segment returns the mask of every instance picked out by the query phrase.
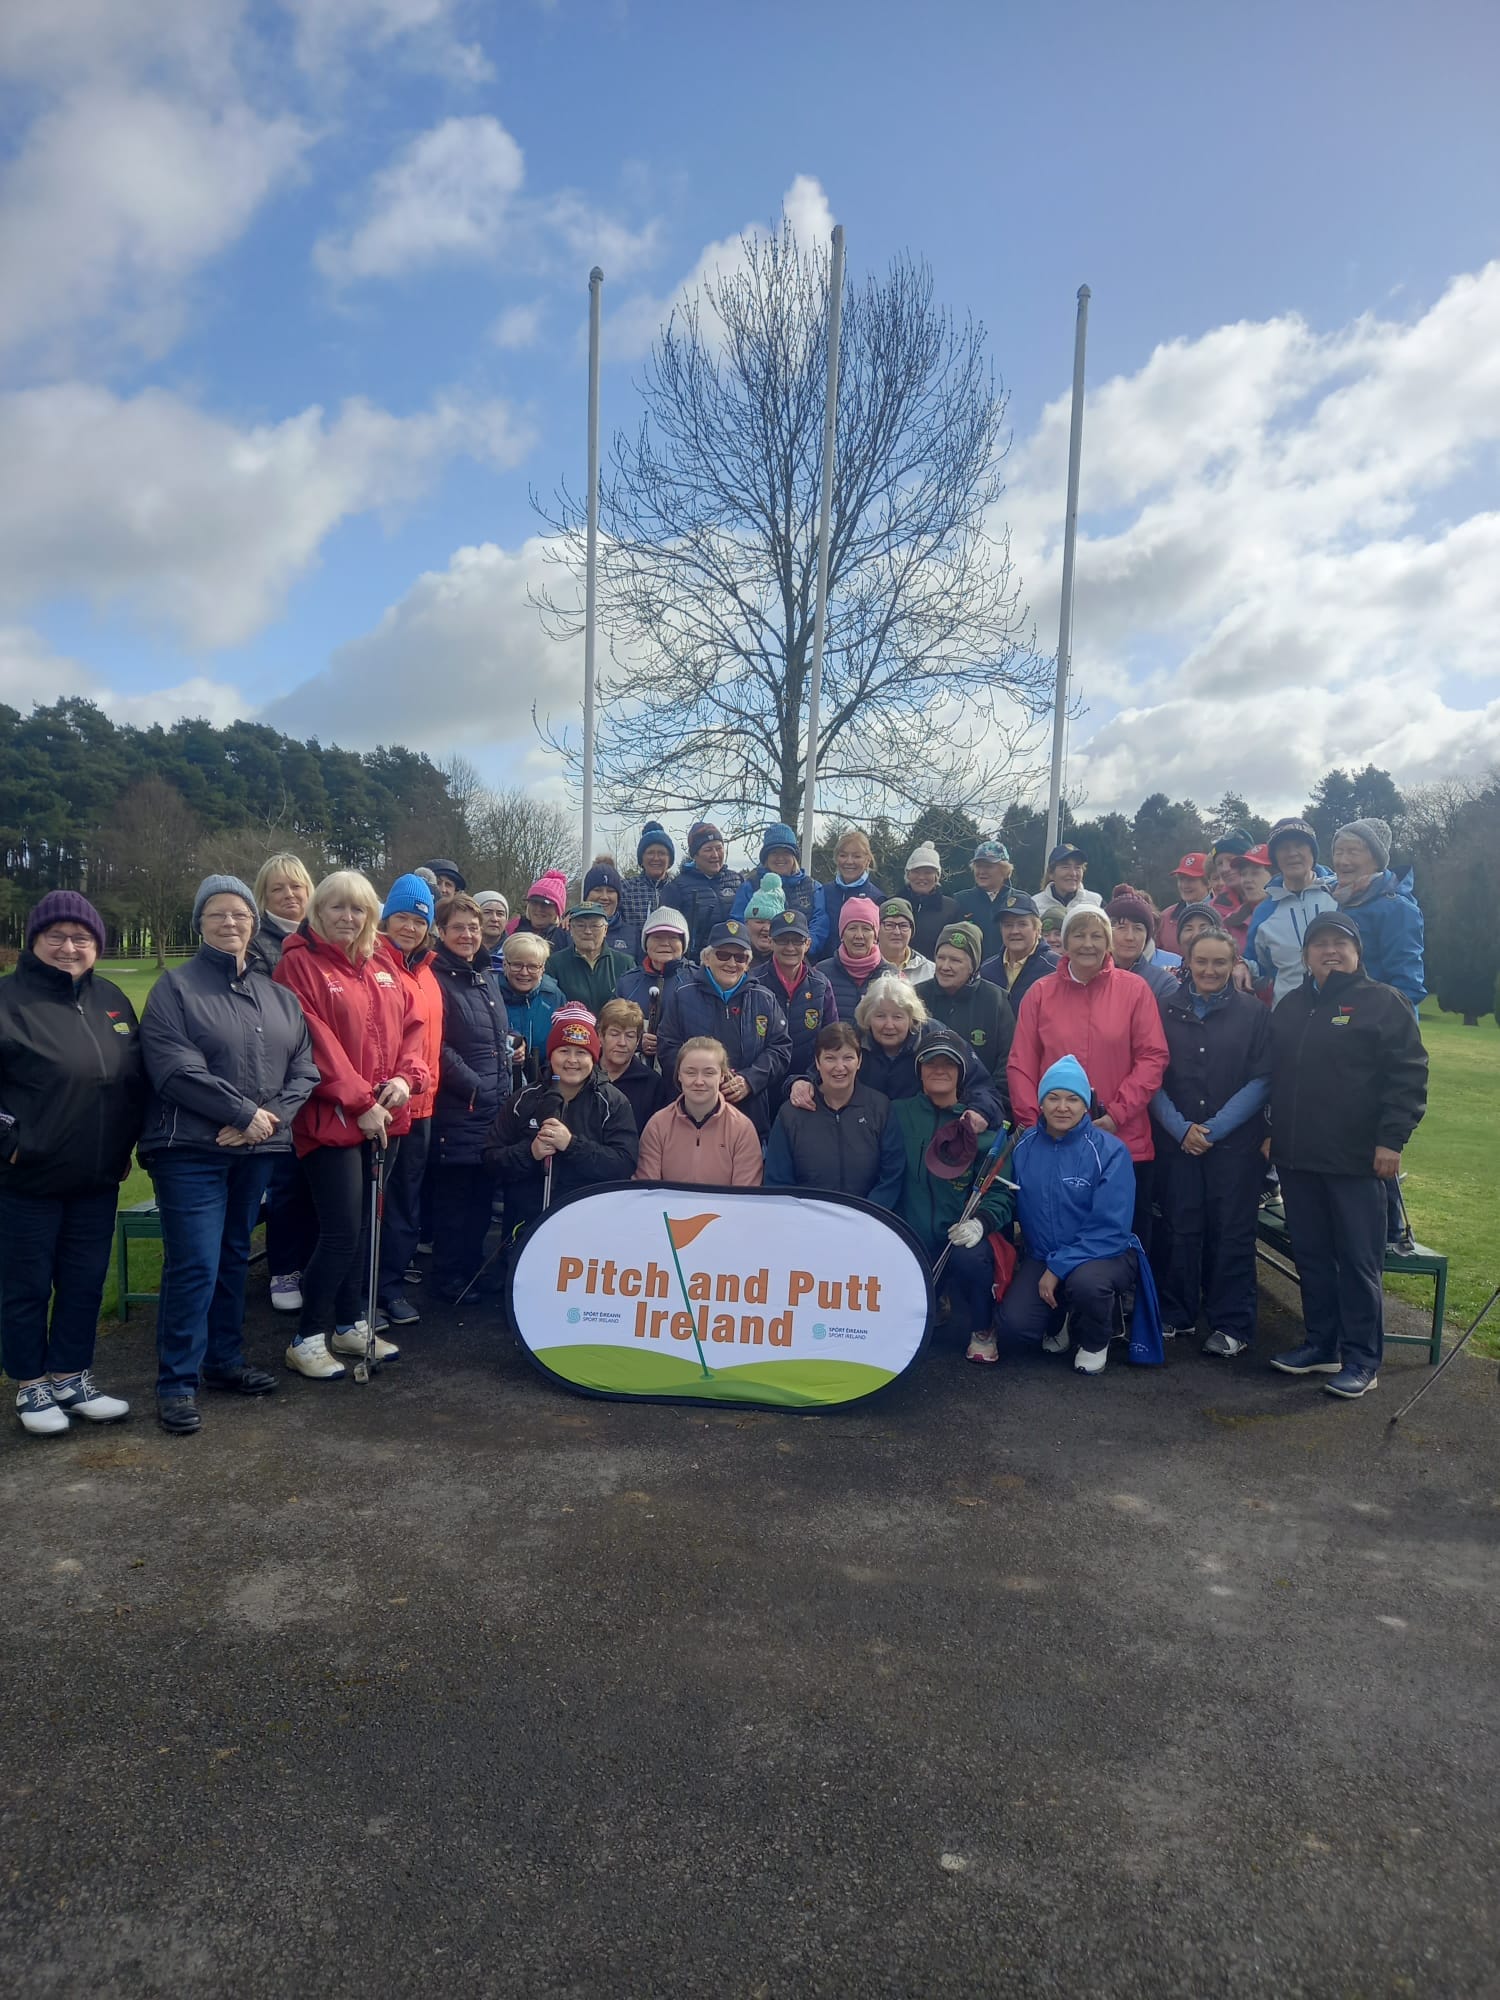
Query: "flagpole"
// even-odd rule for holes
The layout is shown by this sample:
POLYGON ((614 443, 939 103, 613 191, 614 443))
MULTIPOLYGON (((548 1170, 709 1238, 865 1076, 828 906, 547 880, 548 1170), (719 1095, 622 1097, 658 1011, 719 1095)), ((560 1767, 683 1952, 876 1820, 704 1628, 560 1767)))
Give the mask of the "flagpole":
POLYGON ((1045 854, 1049 855, 1059 842, 1061 796, 1070 665, 1075 553, 1083 418, 1085 348, 1090 289, 1085 283, 1078 289, 1067 484, 1067 490, 1051 766, 1045 854))
POLYGON ((834 469, 845 243, 843 226, 838 224, 832 232, 827 339, 827 363, 813 652, 809 684, 808 729, 804 789, 802 867, 812 872, 815 837, 816 788, 823 650, 829 580, 832 493, 834 469))
POLYGON ((595 265, 590 273, 588 392, 588 477, 586 548, 582 827, 582 867, 586 872, 594 857, 593 826, 595 764, 596 682, 596 579, 599 485, 599 399, 602 269, 595 265))

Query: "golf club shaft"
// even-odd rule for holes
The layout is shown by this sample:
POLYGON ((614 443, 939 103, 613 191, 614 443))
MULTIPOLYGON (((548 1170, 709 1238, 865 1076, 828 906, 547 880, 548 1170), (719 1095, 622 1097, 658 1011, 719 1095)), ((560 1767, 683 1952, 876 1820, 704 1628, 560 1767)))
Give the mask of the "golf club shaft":
POLYGON ((1388 1421, 1392 1425, 1399 1421, 1436 1382, 1476 1331, 1500 1298, 1500 1286, 1497 1286, 1476 1318, 1428 1378, 1408 1400, 1388 1421))

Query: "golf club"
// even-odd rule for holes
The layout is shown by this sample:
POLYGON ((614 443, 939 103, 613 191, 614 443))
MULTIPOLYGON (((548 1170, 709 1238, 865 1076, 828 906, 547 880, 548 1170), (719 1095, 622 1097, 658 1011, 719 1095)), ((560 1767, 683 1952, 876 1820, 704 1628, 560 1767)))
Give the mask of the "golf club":
POLYGON ((378 1365, 375 1359, 375 1334, 385 1176, 386 1150, 383 1140, 370 1142, 370 1189, 369 1252, 365 1324, 366 1332, 365 1352, 354 1365, 353 1378, 358 1383, 365 1384, 378 1365))
POLYGON ((1436 1382, 1485 1319, 1500 1298, 1500 1286, 1497 1286, 1473 1322, 1427 1379, 1389 1420, 1388 1427, 1395 1425, 1436 1382))
MULTIPOLYGON (((1004 1134, 1003 1127, 998 1129, 990 1148, 990 1161, 984 1173, 978 1177, 959 1219, 960 1223, 971 1219, 983 1199, 1007 1163, 1020 1135, 1019 1130, 1001 1145, 1004 1134)), ((933 1269, 932 1282, 936 1286, 946 1265, 952 1246, 951 1241, 946 1243, 933 1269)))

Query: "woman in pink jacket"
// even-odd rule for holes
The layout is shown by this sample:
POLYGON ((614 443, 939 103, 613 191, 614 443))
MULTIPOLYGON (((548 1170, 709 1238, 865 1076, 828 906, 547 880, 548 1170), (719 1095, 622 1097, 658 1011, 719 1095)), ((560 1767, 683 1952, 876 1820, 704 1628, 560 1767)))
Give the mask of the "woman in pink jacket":
POLYGON ((1098 1129, 1115 1133, 1126 1146, 1136 1167, 1135 1232, 1149 1249, 1153 1147, 1148 1107, 1164 1076, 1169 1057, 1156 997, 1143 979, 1113 963, 1111 924, 1100 908, 1075 908, 1065 917, 1062 935, 1064 956, 1056 971, 1036 981, 1022 999, 1006 1071, 1016 1124, 1029 1127, 1038 1121, 1038 1081, 1052 1064, 1068 1054, 1083 1064, 1102 1112, 1093 1121, 1098 1129))
POLYGON ((724 1187, 759 1187, 763 1181, 763 1163, 760 1138, 752 1121, 722 1096, 722 1086, 731 1072, 726 1048, 713 1037, 690 1037, 677 1052, 676 1078, 681 1097, 649 1118, 641 1136, 636 1180, 669 1181, 724 1187))

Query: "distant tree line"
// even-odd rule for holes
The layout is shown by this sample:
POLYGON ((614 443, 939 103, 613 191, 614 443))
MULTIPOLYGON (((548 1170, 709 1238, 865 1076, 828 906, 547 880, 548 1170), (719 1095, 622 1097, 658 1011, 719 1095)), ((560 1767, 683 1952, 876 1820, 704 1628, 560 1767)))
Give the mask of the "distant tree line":
MULTIPOLYGON (((0 704, 0 951, 20 946, 28 909, 53 887, 82 889, 103 913, 119 950, 162 956, 188 950, 192 890, 205 871, 224 870, 252 879, 264 856, 282 847, 300 854, 316 877, 340 865, 364 870, 379 884, 435 855, 453 858, 475 887, 499 887, 517 908, 528 885, 547 867, 576 874, 582 859, 570 815, 518 788, 491 788, 462 756, 440 763, 398 745, 358 753, 242 721, 219 729, 200 719, 142 729, 115 723, 88 700, 69 698, 29 714, 0 704)), ((1328 858, 1336 828, 1358 817, 1379 817, 1393 826, 1393 867, 1413 869, 1427 925, 1428 984, 1444 1008, 1473 1021, 1496 1010, 1500 977, 1500 773, 1401 790, 1385 770, 1370 767, 1328 771, 1303 809, 1328 858)), ((1063 829, 1089 856, 1089 884, 1107 894, 1120 881, 1147 890, 1163 908, 1176 895, 1172 871, 1179 858, 1235 828, 1264 840, 1272 822, 1231 791, 1208 808, 1156 792, 1131 815, 1086 817, 1064 804, 1063 829)), ((1039 887, 1045 863, 1045 814, 1031 804, 1015 803, 994 824, 955 808, 927 808, 910 825, 878 817, 868 823, 878 880, 895 889, 914 845, 933 840, 950 878, 962 878, 977 839, 998 832, 1010 850, 1019 887, 1039 887)), ((831 877, 837 828, 831 824, 812 861, 820 880, 831 877)))

